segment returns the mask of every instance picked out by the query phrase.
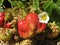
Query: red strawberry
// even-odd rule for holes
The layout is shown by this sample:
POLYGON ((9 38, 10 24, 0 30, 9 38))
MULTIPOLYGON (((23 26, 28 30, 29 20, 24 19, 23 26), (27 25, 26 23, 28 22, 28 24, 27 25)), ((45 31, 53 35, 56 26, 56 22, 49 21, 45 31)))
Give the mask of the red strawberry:
POLYGON ((29 13, 29 15, 28 13, 25 20, 26 22, 30 27, 32 31, 33 30, 36 29, 39 19, 38 20, 38 15, 35 13, 29 13))
POLYGON ((29 27, 25 21, 26 20, 21 20, 19 21, 18 22, 18 32, 20 36, 20 37, 24 38, 28 38, 32 35, 33 31, 31 31, 29 27))
POLYGON ((0 12, 0 26, 3 24, 5 15, 4 12, 0 12))
POLYGON ((42 23, 42 25, 40 29, 43 31, 46 29, 46 24, 44 23, 42 23))
POLYGON ((1 16, 0 19, 0 26, 3 24, 4 20, 1 16))
POLYGON ((38 26, 37 33, 39 33, 45 30, 46 26, 46 24, 44 23, 40 23, 39 21, 38 26))
POLYGON ((12 27, 11 22, 10 24, 9 22, 5 24, 4 27, 5 28, 11 28, 12 27))
POLYGON ((43 23, 38 22, 38 29, 41 28, 42 24, 43 23))
POLYGON ((0 18, 2 15, 3 19, 5 17, 5 13, 4 12, 0 12, 0 18))
POLYGON ((18 21, 18 29, 22 29, 25 30, 26 29, 27 31, 28 27, 28 26, 25 22, 25 20, 20 20, 22 21, 18 21))

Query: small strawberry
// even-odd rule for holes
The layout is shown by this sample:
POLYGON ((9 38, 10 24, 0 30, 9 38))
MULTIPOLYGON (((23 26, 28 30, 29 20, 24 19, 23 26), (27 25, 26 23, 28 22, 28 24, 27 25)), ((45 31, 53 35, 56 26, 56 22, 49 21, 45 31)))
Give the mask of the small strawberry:
POLYGON ((39 21, 38 26, 37 33, 43 32, 45 30, 46 26, 46 24, 44 23, 40 23, 39 21))
POLYGON ((5 13, 4 12, 0 12, 0 18, 2 16, 3 19, 5 17, 5 13))
POLYGON ((43 31, 46 29, 46 24, 44 23, 42 23, 42 25, 40 29, 43 31))
POLYGON ((18 32, 20 36, 20 37, 24 38, 28 38, 31 37, 31 36, 33 33, 32 29, 31 31, 30 29, 26 22, 24 21, 26 20, 22 20, 18 21, 18 32))
POLYGON ((0 27, 4 22, 5 13, 4 12, 0 12, 0 27))
POLYGON ((2 26, 2 25, 4 21, 4 20, 1 16, 0 19, 0 26, 2 26))
POLYGON ((5 24, 4 27, 5 28, 11 28, 12 26, 10 22, 9 22, 5 24))
POLYGON ((25 20, 26 22, 30 27, 32 31, 33 30, 36 29, 39 19, 38 20, 38 15, 35 13, 29 13, 29 15, 28 13, 25 20))

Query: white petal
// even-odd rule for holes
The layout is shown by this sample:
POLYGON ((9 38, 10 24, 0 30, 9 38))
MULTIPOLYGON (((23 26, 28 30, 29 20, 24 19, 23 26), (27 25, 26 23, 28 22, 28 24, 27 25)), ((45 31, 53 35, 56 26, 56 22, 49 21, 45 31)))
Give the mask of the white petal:
POLYGON ((48 23, 49 19, 49 17, 47 13, 48 12, 42 12, 42 13, 38 15, 39 19, 39 22, 44 23, 48 23), (41 17, 44 15, 48 16, 47 17, 46 21, 45 19, 44 21, 41 17))

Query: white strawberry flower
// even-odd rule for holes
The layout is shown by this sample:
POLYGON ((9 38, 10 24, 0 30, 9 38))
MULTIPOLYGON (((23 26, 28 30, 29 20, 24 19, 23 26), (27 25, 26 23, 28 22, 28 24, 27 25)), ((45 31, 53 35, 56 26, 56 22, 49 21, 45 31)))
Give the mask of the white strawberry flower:
POLYGON ((49 20, 49 17, 47 12, 43 12, 38 15, 39 18, 39 22, 44 23, 46 23, 47 24, 49 20))

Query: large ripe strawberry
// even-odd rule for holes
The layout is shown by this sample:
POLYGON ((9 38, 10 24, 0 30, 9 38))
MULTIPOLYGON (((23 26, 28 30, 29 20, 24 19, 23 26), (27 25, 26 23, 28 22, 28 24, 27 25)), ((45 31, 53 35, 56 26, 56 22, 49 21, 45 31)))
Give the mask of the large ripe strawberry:
POLYGON ((4 12, 0 12, 0 27, 4 22, 5 13, 4 12))
POLYGON ((46 24, 44 23, 40 23, 39 21, 37 31, 35 32, 39 33, 43 32, 46 28, 46 24))
POLYGON ((27 13, 26 20, 25 18, 26 23, 30 26, 31 30, 37 29, 36 28, 39 21, 38 16, 36 13, 29 13, 28 15, 27 13))
POLYGON ((25 21, 26 20, 21 20, 19 21, 18 22, 18 32, 20 37, 25 38, 30 38, 33 33, 32 29, 31 31, 28 25, 25 21))

